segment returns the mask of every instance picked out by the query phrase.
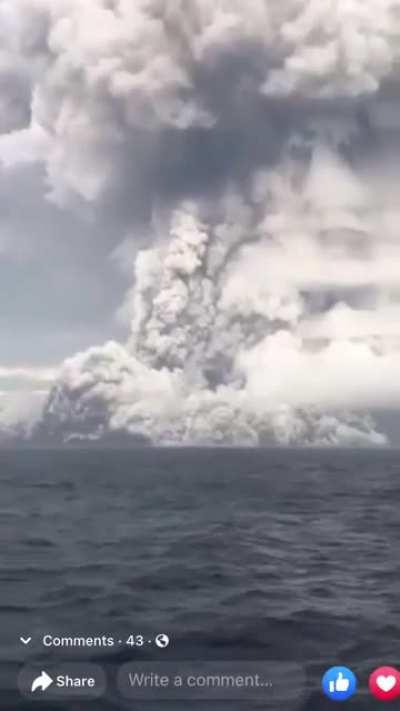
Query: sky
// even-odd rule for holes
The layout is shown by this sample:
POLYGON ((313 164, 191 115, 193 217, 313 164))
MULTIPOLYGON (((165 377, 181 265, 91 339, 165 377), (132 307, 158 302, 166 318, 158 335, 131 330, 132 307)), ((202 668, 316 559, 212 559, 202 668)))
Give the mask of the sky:
POLYGON ((400 430, 400 198, 398 189, 400 174, 400 0, 283 0, 278 3, 256 0, 59 0, 0 0, 0 441, 107 442, 119 437, 165 445, 216 444, 242 445, 369 446, 396 445, 400 430))

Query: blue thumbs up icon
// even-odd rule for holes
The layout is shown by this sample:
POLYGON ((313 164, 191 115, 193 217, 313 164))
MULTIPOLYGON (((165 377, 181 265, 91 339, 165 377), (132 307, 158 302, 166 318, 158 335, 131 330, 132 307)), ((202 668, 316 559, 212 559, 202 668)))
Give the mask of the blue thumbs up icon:
POLYGON ((357 680, 353 672, 348 667, 333 667, 324 674, 322 681, 322 688, 326 696, 333 701, 344 701, 352 697, 357 692, 357 680))

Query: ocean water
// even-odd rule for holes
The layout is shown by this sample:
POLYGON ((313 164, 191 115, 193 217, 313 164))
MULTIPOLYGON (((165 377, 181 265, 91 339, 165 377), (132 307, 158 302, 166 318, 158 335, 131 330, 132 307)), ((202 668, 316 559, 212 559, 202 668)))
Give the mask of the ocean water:
MULTIPOLYGON (((135 704, 122 700, 112 687, 107 697, 94 702, 67 702, 61 705, 27 703, 15 690, 15 679, 23 662, 55 662, 62 653, 54 649, 44 654, 35 644, 42 635, 109 634, 126 639, 130 633, 143 634, 147 640, 160 632, 168 633, 173 641, 167 651, 155 648, 102 650, 90 655, 112 675, 119 665, 130 660, 269 660, 301 663, 307 673, 307 689, 297 711, 316 711, 333 707, 320 693, 320 679, 324 669, 337 663, 350 665, 359 677, 361 692, 346 706, 355 710, 379 708, 367 693, 367 676, 376 666, 400 663, 400 453, 380 451, 316 451, 195 449, 169 450, 145 449, 132 451, 4 451, 0 453, 0 655, 1 707, 8 710, 37 708, 108 711, 120 709, 188 709, 188 704, 135 704), (19 634, 32 634, 33 644, 20 650, 19 634)), ((255 709, 263 706, 234 704, 190 703, 191 709, 255 709)), ((82 659, 77 650, 68 659, 82 659)))

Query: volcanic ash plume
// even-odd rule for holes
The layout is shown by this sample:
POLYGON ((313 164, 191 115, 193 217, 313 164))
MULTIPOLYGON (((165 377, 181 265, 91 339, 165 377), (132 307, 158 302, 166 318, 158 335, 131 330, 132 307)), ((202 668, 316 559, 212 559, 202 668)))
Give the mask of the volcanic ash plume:
MULTIPOLYGON (((341 445, 385 444, 385 437, 375 431, 371 418, 346 414, 354 395, 369 397, 356 373, 368 357, 371 374, 385 359, 369 339, 334 338, 334 332, 323 338, 313 332, 322 317, 328 326, 332 313, 353 314, 353 310, 338 299, 350 289, 349 300, 369 285, 371 270, 360 261, 360 283, 353 284, 349 274, 354 259, 352 241, 374 239, 355 212, 354 200, 365 199, 351 183, 329 208, 329 212, 310 202, 310 189, 316 149, 311 148, 308 168, 291 156, 285 159, 283 172, 257 175, 248 204, 232 192, 209 205, 184 204, 172 212, 168 232, 154 236, 157 246, 139 251, 135 263, 135 283, 124 308, 132 313, 131 336, 125 349, 113 342, 73 358, 65 363, 59 382, 50 399, 45 416, 46 428, 73 438, 87 435, 101 438, 113 432, 127 432, 146 441, 168 444, 220 443, 231 444, 341 445), (336 268, 325 274, 328 259, 336 260, 336 268), (324 311, 324 301, 336 298, 330 310, 324 311), (351 373, 345 373, 346 362, 340 358, 351 360, 351 373), (305 173, 298 183, 299 168, 305 173)), ((337 158, 325 147, 319 160, 328 162, 322 169, 338 171, 337 158)), ((378 274, 376 288, 382 287, 378 274)))
POLYGON ((2 47, 0 79, 4 94, 0 142, 0 159, 5 171, 32 164, 42 166, 48 200, 79 218, 106 221, 121 242, 129 231, 133 257, 132 284, 121 310, 130 323, 125 344, 110 342, 67 359, 45 405, 36 436, 62 441, 126 436, 159 444, 225 443, 230 444, 378 445, 387 443, 367 413, 400 405, 400 294, 398 276, 400 214, 396 193, 400 161, 397 120, 399 106, 400 8, 399 0, 338 0, 325 4, 317 0, 248 0, 86 0, 0 0, 2 47))

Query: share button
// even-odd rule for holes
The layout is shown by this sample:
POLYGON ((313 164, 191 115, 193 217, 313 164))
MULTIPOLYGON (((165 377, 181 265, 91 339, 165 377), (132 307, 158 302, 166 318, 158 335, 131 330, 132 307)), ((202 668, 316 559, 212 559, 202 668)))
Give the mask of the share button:
POLYGON ((98 665, 86 663, 74 664, 67 663, 44 669, 40 667, 26 667, 19 673, 18 684, 21 693, 33 701, 72 699, 84 699, 98 698, 104 694, 106 689, 106 678, 103 670, 98 665))

